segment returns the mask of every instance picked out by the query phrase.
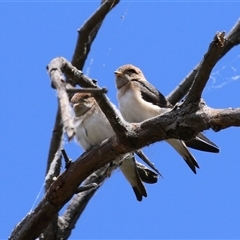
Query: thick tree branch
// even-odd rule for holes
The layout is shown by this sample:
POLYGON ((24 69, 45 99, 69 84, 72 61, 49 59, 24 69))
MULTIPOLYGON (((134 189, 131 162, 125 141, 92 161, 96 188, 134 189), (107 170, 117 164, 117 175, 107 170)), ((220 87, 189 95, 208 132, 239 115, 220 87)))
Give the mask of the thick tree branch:
POLYGON ((42 200, 33 212, 29 213, 21 223, 14 230, 10 239, 33 239, 39 236, 42 230, 46 228, 52 219, 52 215, 57 213, 71 198, 80 184, 91 174, 112 161, 122 154, 136 150, 142 147, 158 141, 170 138, 180 138, 186 140, 191 138, 199 132, 212 128, 218 131, 231 126, 240 126, 240 109, 231 109, 215 110, 208 107, 202 102, 199 104, 191 103, 183 108, 172 111, 146 121, 140 124, 135 124, 134 129, 135 137, 130 136, 126 141, 122 142, 115 136, 103 142, 98 146, 93 147, 90 151, 86 152, 79 158, 71 164, 69 168, 58 177, 49 188, 42 200))
POLYGON ((93 188, 93 189, 76 194, 72 199, 66 210, 63 215, 59 218, 59 225, 61 225, 59 235, 59 239, 68 239, 78 220, 82 214, 86 207, 89 201, 95 193, 102 185, 108 174, 108 168, 104 166, 92 174, 83 182, 82 186, 88 185, 94 183, 98 184, 97 188, 93 188))
MULTIPOLYGON (((190 102, 182 106, 182 108, 176 108, 172 111, 139 124, 131 125, 135 129, 134 134, 130 134, 122 141, 116 136, 105 141, 99 146, 95 146, 91 151, 87 152, 75 162, 73 162, 67 170, 59 176, 57 180, 50 186, 44 198, 35 211, 25 218, 21 224, 22 228, 16 228, 13 233, 13 236, 18 236, 18 239, 23 239, 27 236, 32 238, 37 237, 40 233, 52 220, 51 216, 57 213, 66 202, 69 201, 79 185, 91 174, 112 161, 122 154, 136 150, 142 147, 161 140, 169 138, 179 138, 185 140, 191 139, 199 132, 211 128, 218 131, 231 125, 240 126, 240 109, 227 110, 229 115, 225 115, 226 110, 213 110, 208 107, 202 102, 196 102, 190 102), (33 219, 27 225, 23 225, 29 218, 33 219), (44 216, 45 221, 41 221, 41 225, 37 222, 44 216), (154 130, 151 126, 155 126, 154 130)), ((76 72, 74 68, 70 68, 72 73, 76 72)))
MULTIPOLYGON (((201 62, 186 76, 186 78, 182 80, 179 84, 167 97, 168 100, 174 105, 178 102, 185 96, 193 82, 194 78, 199 70, 201 62)), ((226 37, 226 42, 222 50, 221 56, 220 56, 219 60, 228 52, 235 46, 238 46, 236 45, 240 44, 240 20, 238 20, 238 21, 228 34, 226 37)))
MULTIPOLYGON (((170 112, 139 124, 134 125, 125 123, 120 119, 116 119, 117 114, 106 97, 102 94, 96 94, 96 98, 100 106, 118 135, 105 141, 84 154, 69 166, 69 168, 58 177, 47 190, 46 194, 34 211, 29 213, 16 227, 9 239, 36 239, 40 234, 53 220, 53 216, 57 216, 59 210, 71 199, 79 185, 91 174, 112 161, 114 159, 124 153, 136 150, 142 147, 163 139, 172 138, 190 139, 199 132, 210 128, 216 131, 232 126, 240 126, 240 109, 231 109, 215 110, 208 107, 203 103, 198 103, 189 101, 181 108, 176 108, 170 112), (151 128, 155 123, 155 129, 151 128)), ((102 5, 92 17, 87 21, 79 32, 79 36, 74 56, 72 62, 78 69, 82 69, 90 49, 90 47, 106 15, 119 1, 103 1, 102 5)), ((56 69, 51 65, 51 72, 55 80, 55 72, 57 75, 58 83, 60 83, 61 75, 60 68, 72 81, 74 86, 76 81, 81 87, 91 87, 98 88, 96 84, 64 60, 60 64, 65 66, 60 66, 56 69)), ((55 154, 61 145, 62 130, 60 109, 58 111, 49 152, 47 173, 55 154)), ((91 194, 78 201, 84 201, 78 206, 83 209, 92 195, 91 194)), ((229 51, 236 42, 231 42, 231 45, 225 45, 224 49, 229 51)), ((239 41, 239 29, 234 41, 239 41)), ((188 90, 193 81, 193 77, 187 88, 188 90)), ((61 93, 66 91, 62 87, 60 85, 61 93)), ((171 102, 175 104, 173 93, 171 102)), ((231 34, 232 40, 234 35, 235 34, 231 34)), ((63 98, 66 98, 65 92, 63 98)), ((222 55, 225 54, 223 49, 222 55)), ((199 81, 196 77, 195 81, 199 81)))
MULTIPOLYGON (((109 165, 108 165, 101 168, 92 174, 85 180, 81 186, 87 186, 91 184, 97 184, 97 188, 93 188, 89 191, 85 191, 78 194, 73 197, 71 201, 63 215, 59 217, 59 223, 60 229, 58 235, 58 239, 66 239, 70 236, 73 229, 74 229, 78 219, 80 218, 88 203, 95 193, 102 185, 107 178, 109 178, 113 171, 119 167, 115 166, 109 168, 109 165)), ((137 168, 140 176, 142 180, 146 183, 150 184, 157 183, 158 179, 158 174, 154 174, 144 165, 136 161, 137 168)), ((162 176, 156 168, 153 168, 158 172, 160 176, 162 176)), ((143 154, 140 150, 138 154, 143 154)))

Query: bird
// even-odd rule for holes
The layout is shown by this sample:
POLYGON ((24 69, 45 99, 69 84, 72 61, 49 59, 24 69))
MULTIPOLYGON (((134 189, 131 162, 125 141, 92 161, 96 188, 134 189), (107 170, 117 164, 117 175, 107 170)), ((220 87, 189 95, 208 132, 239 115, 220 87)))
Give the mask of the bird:
MULTIPOLYGON (((102 141, 115 135, 115 133, 112 128, 108 120, 91 93, 77 93, 72 96, 70 101, 73 109, 74 114, 74 118, 73 120, 76 133, 76 140, 85 151, 88 150, 95 145, 100 144, 102 141)), ((155 173, 149 169, 140 165, 136 161, 133 153, 129 153, 122 155, 120 160, 115 158, 114 163, 121 166, 119 167, 125 177, 131 185, 134 192, 138 201, 142 201, 143 197, 147 197, 147 192, 143 184, 142 180, 148 183, 153 183, 157 182, 157 178, 155 173)))
MULTIPOLYGON (((148 82, 140 68, 137 67, 131 64, 127 64, 120 67, 115 71, 114 70, 117 92, 117 97, 118 101, 119 109, 124 119, 128 122, 135 123, 139 123, 143 121, 169 111, 173 108, 172 104, 166 99, 164 95, 160 92, 149 82, 148 82)), ((170 139, 164 140, 168 143, 178 152, 185 161, 192 171, 196 174, 196 168, 200 167, 195 158, 190 152, 187 147, 188 146, 202 151, 213 152, 217 153, 219 150, 218 146, 211 141, 205 136, 201 132, 194 139, 185 142, 181 140, 177 139, 170 139)))

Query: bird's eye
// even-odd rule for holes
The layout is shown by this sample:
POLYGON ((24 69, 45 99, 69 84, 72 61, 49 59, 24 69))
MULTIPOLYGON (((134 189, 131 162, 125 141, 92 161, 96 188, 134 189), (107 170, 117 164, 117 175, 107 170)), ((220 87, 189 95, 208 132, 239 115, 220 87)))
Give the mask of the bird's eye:
POLYGON ((90 96, 88 93, 86 96, 85 94, 83 98, 85 99, 88 99, 90 96))
POLYGON ((137 73, 135 69, 129 69, 128 71, 130 75, 134 74, 138 74, 137 73))

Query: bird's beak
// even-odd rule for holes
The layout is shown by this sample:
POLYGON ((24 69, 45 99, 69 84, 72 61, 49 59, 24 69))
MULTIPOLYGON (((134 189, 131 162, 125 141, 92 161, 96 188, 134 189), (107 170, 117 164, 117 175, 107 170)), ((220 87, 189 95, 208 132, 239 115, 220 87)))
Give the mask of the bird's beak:
POLYGON ((119 76, 123 75, 123 73, 118 71, 116 71, 113 73, 117 76, 119 76))
POLYGON ((73 103, 72 106, 74 108, 78 107, 80 104, 78 103, 73 103))

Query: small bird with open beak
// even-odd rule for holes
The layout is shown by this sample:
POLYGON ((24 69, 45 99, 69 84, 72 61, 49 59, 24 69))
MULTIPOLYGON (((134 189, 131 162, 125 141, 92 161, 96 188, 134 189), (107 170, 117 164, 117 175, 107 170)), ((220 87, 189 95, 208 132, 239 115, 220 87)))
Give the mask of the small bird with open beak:
MULTIPOLYGON (((138 123, 148 119, 164 113, 170 111, 173 107, 169 101, 152 85, 147 81, 144 75, 140 69, 130 64, 128 64, 120 67, 114 72, 116 77, 117 97, 119 105, 119 109, 122 115, 126 121, 133 123, 138 123)), ((200 132, 197 137, 187 142, 177 139, 170 139, 164 140, 167 142, 179 153, 194 173, 196 173, 196 168, 199 168, 197 161, 187 148, 186 144, 190 147, 203 151, 212 152, 219 152, 219 148, 212 142, 202 134, 200 132)))
MULTIPOLYGON (((95 145, 100 144, 102 141, 115 135, 115 133, 112 128, 108 120, 105 115, 100 108, 94 97, 89 93, 77 93, 71 98, 71 102, 75 115, 74 119, 74 123, 76 130, 76 138, 78 142, 84 150, 88 150, 95 145)), ((119 166, 125 177, 131 185, 138 201, 142 201, 142 197, 147 197, 147 193, 145 188, 142 182, 142 180, 148 183, 153 183, 151 177, 157 175, 149 169, 145 167, 141 167, 141 172, 143 175, 142 179, 140 178, 139 171, 137 168, 135 160, 133 153, 128 153, 121 157, 121 159, 115 160, 117 165, 120 164, 119 166)))

